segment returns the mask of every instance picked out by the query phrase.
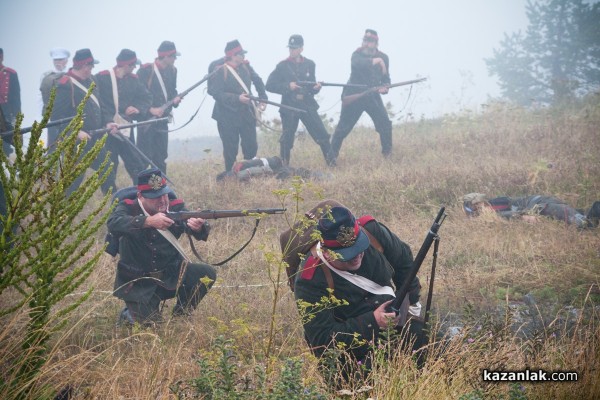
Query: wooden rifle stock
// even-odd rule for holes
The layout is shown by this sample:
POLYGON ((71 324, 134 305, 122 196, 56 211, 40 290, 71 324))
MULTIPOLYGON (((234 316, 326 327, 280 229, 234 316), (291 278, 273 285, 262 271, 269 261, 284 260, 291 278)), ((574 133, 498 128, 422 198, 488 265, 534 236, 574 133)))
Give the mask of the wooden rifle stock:
POLYGON ((210 210, 192 211, 170 212, 165 214, 166 216, 174 221, 182 221, 191 218, 216 219, 238 217, 245 217, 252 216, 252 214, 281 214, 285 212, 286 208, 268 208, 262 209, 233 210, 210 210))
POLYGON ((421 82, 426 80, 428 78, 421 78, 397 83, 383 85, 372 87, 362 92, 342 97, 342 106, 346 106, 367 95, 367 94, 376 92, 382 88, 388 88, 388 89, 396 87, 408 85, 421 82))
POLYGON ((419 251, 413 262, 410 272, 403 282, 401 287, 397 289, 395 293, 396 297, 387 307, 386 311, 391 312, 395 312, 397 316, 400 312, 401 306, 405 298, 409 291, 409 288, 416 276, 433 242, 437 237, 437 233, 445 218, 445 207, 441 207, 432 225, 429 230, 419 251))

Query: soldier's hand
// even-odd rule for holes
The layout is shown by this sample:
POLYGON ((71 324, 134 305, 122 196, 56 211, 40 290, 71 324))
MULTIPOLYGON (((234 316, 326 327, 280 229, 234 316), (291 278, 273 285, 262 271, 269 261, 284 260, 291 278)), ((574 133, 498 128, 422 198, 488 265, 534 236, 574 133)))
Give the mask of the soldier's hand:
POLYGON ((302 87, 295 82, 290 82, 289 86, 290 90, 294 91, 299 89, 302 87))
POLYGON ((149 110, 150 113, 154 116, 158 118, 162 117, 164 113, 164 109, 163 111, 160 107, 151 107, 149 110))
POLYGON ((129 116, 136 114, 138 114, 141 112, 137 108, 132 106, 128 106, 125 111, 125 113, 128 117, 129 116))
POLYGON ((378 307, 374 312, 374 316, 379 327, 384 329, 390 326, 394 326, 399 323, 400 317, 393 312, 387 312, 386 307, 394 300, 389 300, 378 307))
POLYGON ((110 129, 110 133, 114 135, 118 133, 118 124, 117 124, 113 122, 110 122, 106 124, 106 128, 110 129))
POLYGON ((205 220, 201 218, 191 218, 187 220, 187 224, 188 226, 192 231, 199 232, 202 228, 205 222, 205 220))
POLYGON ((173 99, 173 103, 174 105, 178 105, 181 102, 182 98, 178 96, 173 99))
POLYGON ((77 135, 78 140, 82 141, 86 141, 92 138, 91 137, 86 131, 80 130, 77 135))
POLYGON ((163 213, 158 213, 147 217, 144 223, 144 228, 153 228, 162 230, 166 230, 175 222, 169 218, 163 213))
POLYGON ((246 93, 243 93, 239 95, 239 101, 245 104, 249 104, 251 99, 250 99, 246 93))
POLYGON ((259 102, 257 106, 261 111, 265 111, 267 107, 267 104, 265 103, 259 102))

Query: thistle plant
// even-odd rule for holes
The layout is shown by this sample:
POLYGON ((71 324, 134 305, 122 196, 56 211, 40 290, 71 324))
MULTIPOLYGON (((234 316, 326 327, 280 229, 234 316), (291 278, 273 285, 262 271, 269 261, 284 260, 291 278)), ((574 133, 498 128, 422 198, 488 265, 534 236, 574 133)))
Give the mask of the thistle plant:
POLYGON ((89 201, 100 186, 106 179, 111 168, 108 156, 104 159, 102 166, 87 178, 72 193, 68 190, 79 176, 83 174, 96 158, 104 145, 106 137, 98 140, 92 148, 77 140, 77 133, 83 126, 83 108, 91 92, 79 106, 77 114, 68 125, 55 145, 55 151, 48 154, 40 137, 50 117, 55 95, 53 91, 49 105, 42 121, 33 125, 27 147, 19 130, 24 116, 18 117, 13 138, 16 158, 11 163, 4 153, 0 153, 0 181, 5 193, 7 213, 0 216, 0 286, 0 317, 6 321, 25 317, 25 324, 14 324, 20 348, 0 346, 0 355, 11 364, 12 375, 0 379, 0 398, 20 398, 35 397, 36 378, 48 359, 49 339, 67 323, 69 314, 90 296, 92 287, 73 301, 63 302, 65 298, 81 286, 92 271, 102 252, 102 246, 96 246, 97 240, 95 234, 104 223, 108 215, 109 193, 93 206, 89 201))

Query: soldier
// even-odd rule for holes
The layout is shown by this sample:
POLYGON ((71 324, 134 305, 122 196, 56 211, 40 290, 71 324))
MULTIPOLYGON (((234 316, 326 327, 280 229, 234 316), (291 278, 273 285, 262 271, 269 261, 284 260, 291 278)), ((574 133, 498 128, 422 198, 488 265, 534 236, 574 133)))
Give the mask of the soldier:
MULTIPOLYGON (((263 103, 254 104, 248 96, 251 92, 253 83, 261 99, 268 99, 262 79, 253 69, 245 58, 246 51, 242 47, 238 40, 234 40, 227 43, 225 49, 225 57, 222 72, 218 72, 209 79, 208 92, 215 100, 212 118, 217 121, 218 131, 223 144, 223 152, 225 163, 225 172, 230 171, 236 159, 240 142, 244 159, 248 160, 255 157, 258 149, 256 128, 257 118, 257 107, 262 111, 267 106, 263 103)), ((212 63, 209 69, 218 67, 218 61, 212 63)))
POLYGON ((270 92, 280 94, 282 104, 305 110, 307 112, 301 114, 280 107, 280 113, 283 131, 280 140, 280 155, 285 165, 289 165, 290 157, 300 119, 311 136, 320 147, 327 164, 331 164, 330 156, 330 137, 317 111, 319 107, 313 96, 321 90, 321 84, 317 82, 313 87, 307 87, 298 83, 302 81, 316 82, 315 71, 316 66, 313 61, 302 56, 304 41, 302 35, 291 35, 288 42, 289 57, 278 64, 267 80, 266 89, 270 92))
MULTIPOLYGON (((175 107, 180 103, 181 98, 177 96, 177 69, 174 65, 175 61, 180 54, 176 49, 175 44, 170 41, 163 41, 158 48, 158 56, 154 62, 142 65, 137 74, 140 80, 152 95, 152 106, 149 110, 152 117, 159 118, 165 115, 172 116, 172 108, 162 111, 160 107, 172 99, 175 107)), ((166 160, 168 156, 168 122, 163 122, 144 127, 138 129, 138 145, 144 154, 149 157, 160 170, 166 173, 166 160)))
MULTIPOLYGON (((394 287, 400 287, 408 275, 414 259, 409 246, 401 240, 384 225, 367 215, 357 219, 346 207, 336 206, 318 217, 316 229, 321 233, 321 238, 305 256, 295 277, 294 292, 300 310, 304 304, 309 306, 303 310, 310 317, 303 320, 305 337, 313 353, 319 358, 327 349, 336 348, 336 343, 344 345, 353 361, 342 366, 343 375, 348 379, 353 372, 352 365, 362 365, 369 369, 372 346, 376 346, 381 332, 398 324, 400 316, 385 310, 394 297, 394 287), (318 307, 322 299, 330 297, 330 291, 339 300, 348 304, 335 307, 318 307)), ((407 297, 410 304, 409 312, 417 318, 420 313, 420 282, 416 277, 411 283, 407 297)), ((422 322, 416 319, 409 322, 410 332, 416 335, 415 349, 422 345, 422 322)))
MULTIPOLYGON (((98 62, 93 56, 89 48, 77 50, 73 58, 73 67, 57 81, 56 94, 52 117, 54 119, 68 118, 76 115, 78 106, 82 102, 94 80, 92 76, 92 70, 98 62)), ((83 128, 77 133, 78 140, 85 142, 86 147, 91 148, 102 135, 91 136, 90 132, 104 127, 99 98, 99 88, 95 87, 84 108, 83 128)), ((101 190, 105 195, 115 184, 115 174, 113 170, 101 186, 101 190)), ((106 151, 104 147, 90 167, 95 170, 99 169, 106 156, 106 151)), ((84 178, 82 174, 69 189, 69 193, 79 187, 84 178)), ((116 127, 116 123, 111 125, 116 127)))
POLYGON ((477 216, 485 209, 490 209, 495 211, 499 215, 507 219, 513 219, 520 218, 528 222, 536 222, 538 215, 544 216, 583 228, 592 228, 598 226, 598 220, 600 216, 600 202, 596 201, 587 211, 573 208, 565 202, 555 197, 543 195, 537 195, 518 197, 513 198, 505 196, 488 199, 486 195, 481 193, 471 193, 463 196, 463 209, 468 216, 473 217, 477 216))
MULTIPOLYGON (((0 120, 0 131, 4 132, 13 130, 17 115, 21 112, 21 105, 20 86, 17 72, 13 69, 7 67, 3 65, 4 57, 3 49, 0 47, 0 108, 3 116, 0 120)), ((12 153, 12 149, 10 145, 13 139, 9 136, 5 136, 2 141, 4 153, 8 155, 12 153)))
POLYGON ((108 230, 119 244, 120 259, 118 263, 113 295, 125 301, 126 307, 121 313, 120 319, 132 323, 136 322, 147 324, 161 321, 159 305, 162 300, 177 297, 177 302, 173 310, 174 315, 188 315, 193 311, 215 281, 216 273, 215 269, 207 264, 184 263, 184 257, 176 240, 184 233, 191 234, 197 240, 207 240, 210 228, 208 222, 199 218, 191 218, 186 221, 174 222, 164 214, 169 211, 183 211, 185 207, 182 199, 176 199, 160 170, 152 168, 139 173, 137 185, 137 191, 134 198, 127 198, 119 203, 107 221, 108 230))
MULTIPOLYGON (((44 114, 49 100, 52 88, 56 86, 57 82, 67 71, 67 66, 70 56, 70 52, 63 48, 54 48, 49 52, 53 62, 53 69, 45 72, 42 76, 40 82, 40 95, 39 99, 41 107, 41 113, 44 114)), ((48 151, 51 152, 54 148, 52 145, 57 139, 60 132, 60 127, 49 127, 47 130, 48 139, 47 140, 48 151)))
MULTIPOLYGON (((370 116, 380 137, 382 153, 386 157, 390 155, 392 150, 392 125, 380 94, 387 94, 388 88, 382 87, 376 92, 370 93, 359 99, 347 105, 342 106, 340 119, 332 137, 331 143, 332 159, 337 158, 343 141, 351 131, 364 111, 370 116)), ((357 84, 362 84, 372 87, 390 84, 389 65, 389 57, 378 49, 378 37, 377 32, 371 29, 367 29, 363 38, 362 46, 355 50, 351 58, 351 73, 348 83, 357 84)), ((342 97, 361 92, 361 88, 345 87, 342 93, 342 97)))
MULTIPOLYGON (((120 125, 130 123, 134 120, 141 120, 148 114, 152 101, 152 96, 133 72, 137 65, 141 64, 133 50, 123 49, 116 58, 117 65, 112 69, 99 72, 95 77, 97 83, 100 90, 100 102, 104 124, 116 123, 120 125)), ((148 167, 131 148, 131 146, 121 142, 118 137, 110 135, 107 140, 107 148, 111 153, 111 160, 114 165, 113 169, 115 174, 119 163, 119 155, 123 160, 126 169, 133 182, 135 183, 138 173, 148 167)), ((135 143, 133 130, 123 131, 127 137, 128 133, 131 141, 135 143)))

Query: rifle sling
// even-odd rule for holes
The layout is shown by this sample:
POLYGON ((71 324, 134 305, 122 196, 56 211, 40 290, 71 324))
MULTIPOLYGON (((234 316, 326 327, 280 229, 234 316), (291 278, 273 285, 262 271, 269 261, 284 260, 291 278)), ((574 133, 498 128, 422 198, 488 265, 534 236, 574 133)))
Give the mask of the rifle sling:
MULTIPOLYGON (((255 222, 255 226, 253 229, 251 236, 248 240, 243 246, 230 256, 224 260, 220 262, 216 263, 209 263, 213 266, 221 266, 229 261, 239 254, 240 252, 244 250, 254 237, 261 219, 257 218, 255 222)), ((189 241, 193 254, 202 262, 204 262, 199 254, 196 249, 192 240, 191 235, 188 234, 189 241)))

